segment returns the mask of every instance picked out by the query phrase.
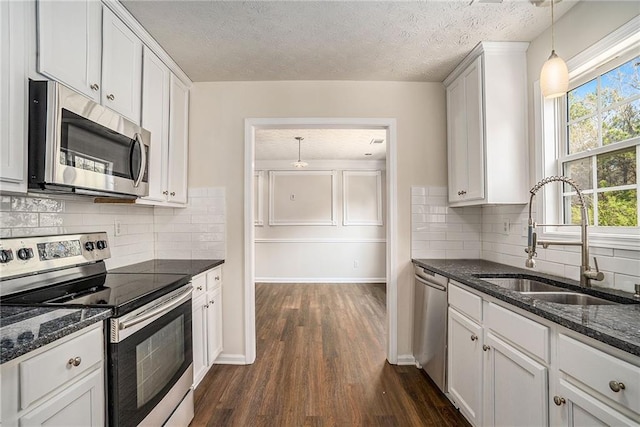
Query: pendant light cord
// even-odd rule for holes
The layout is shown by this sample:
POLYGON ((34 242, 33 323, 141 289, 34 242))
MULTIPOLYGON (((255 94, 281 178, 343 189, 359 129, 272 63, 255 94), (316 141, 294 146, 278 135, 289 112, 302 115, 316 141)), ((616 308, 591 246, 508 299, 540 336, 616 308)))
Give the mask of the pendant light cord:
POLYGON ((551 32, 552 50, 553 53, 554 51, 555 46, 554 37, 554 1, 556 0, 551 0, 551 15, 552 21, 551 32))

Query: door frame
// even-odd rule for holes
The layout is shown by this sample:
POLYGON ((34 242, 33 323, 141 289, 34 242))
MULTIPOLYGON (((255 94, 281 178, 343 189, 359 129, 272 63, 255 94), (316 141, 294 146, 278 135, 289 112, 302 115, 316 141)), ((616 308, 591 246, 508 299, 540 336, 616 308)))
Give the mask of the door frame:
POLYGON ((387 215, 386 234, 386 348, 388 363, 397 364, 397 326, 398 322, 397 283, 397 185, 396 118, 246 118, 245 123, 244 196, 244 313, 245 359, 247 364, 254 363, 256 356, 255 293, 255 250, 254 207, 255 129, 291 128, 302 129, 306 128, 349 129, 385 129, 387 134, 386 161, 386 211, 387 215))

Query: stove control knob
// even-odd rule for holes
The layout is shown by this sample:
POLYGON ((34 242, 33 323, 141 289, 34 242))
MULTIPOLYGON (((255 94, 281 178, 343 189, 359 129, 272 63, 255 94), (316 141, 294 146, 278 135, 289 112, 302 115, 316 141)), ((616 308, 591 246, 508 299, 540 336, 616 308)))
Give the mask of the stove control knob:
POLYGON ((33 250, 29 248, 22 248, 17 251, 17 255, 19 259, 25 261, 33 257, 33 250))
POLYGON ((106 248, 107 248, 107 244, 106 240, 98 240, 96 243, 97 249, 102 250, 106 248))
POLYGON ((5 249, 1 250, 0 251, 0 263, 6 263, 12 260, 13 260, 13 253, 11 249, 3 250, 5 249))
POLYGON ((87 241, 84 246, 87 251, 93 251, 95 248, 94 242, 88 241, 87 241))

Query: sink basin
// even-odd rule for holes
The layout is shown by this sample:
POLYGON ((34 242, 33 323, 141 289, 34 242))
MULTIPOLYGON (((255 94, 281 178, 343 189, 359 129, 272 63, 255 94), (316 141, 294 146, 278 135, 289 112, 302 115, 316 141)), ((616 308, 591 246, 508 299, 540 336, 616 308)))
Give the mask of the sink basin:
POLYGON ((564 288, 552 285, 532 279, 522 278, 496 277, 484 277, 476 276, 483 280, 501 287, 518 292, 564 292, 568 291, 564 288))
POLYGON ((569 305, 617 305, 618 303, 607 300, 589 295, 575 292, 522 292, 523 295, 527 295, 535 299, 550 302, 569 305))

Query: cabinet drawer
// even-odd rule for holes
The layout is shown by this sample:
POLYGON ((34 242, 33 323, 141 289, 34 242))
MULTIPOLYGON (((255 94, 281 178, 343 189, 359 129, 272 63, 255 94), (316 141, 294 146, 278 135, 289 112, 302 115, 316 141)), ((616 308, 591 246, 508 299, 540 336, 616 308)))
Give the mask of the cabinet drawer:
POLYGON ((222 283, 222 268, 218 267, 206 273, 207 283, 207 290, 210 291, 220 287, 222 283))
POLYGON ((640 414, 640 368, 560 333, 558 344, 558 364, 559 370, 583 383, 606 397, 640 414), (611 388, 616 386, 610 382, 624 383, 624 388, 616 392, 611 388))
POLYGON ((459 311, 478 322, 482 322, 482 298, 456 286, 450 284, 448 290, 448 299, 449 305, 458 309, 459 311))
POLYGON ((490 302, 485 313, 484 324, 493 331, 503 337, 546 362, 549 362, 549 328, 490 302))
POLYGON ((23 362, 19 366, 20 404, 22 409, 27 408, 31 403, 69 381, 79 376, 103 360, 103 337, 101 328, 93 330, 72 340, 68 341, 23 362), (70 361, 79 359, 79 363, 76 367, 70 361))
POLYGON ((192 284, 193 288, 192 299, 196 299, 199 296, 203 294, 207 291, 207 278, 206 274, 201 274, 192 278, 192 284))

